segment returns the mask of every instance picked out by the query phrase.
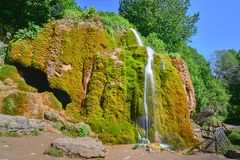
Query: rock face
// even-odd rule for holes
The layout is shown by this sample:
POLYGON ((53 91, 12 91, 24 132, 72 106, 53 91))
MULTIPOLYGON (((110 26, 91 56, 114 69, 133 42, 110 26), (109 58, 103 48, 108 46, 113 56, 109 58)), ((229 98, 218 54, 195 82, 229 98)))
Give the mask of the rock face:
POLYGON ((0 114, 17 115, 21 115, 33 118, 44 118, 44 113, 48 111, 60 111, 62 110, 62 106, 61 104, 52 93, 49 92, 37 93, 36 89, 26 84, 26 83, 20 76, 16 68, 16 67, 8 65, 2 65, 4 66, 0 66, 0 114))
POLYGON ((0 115, 0 130, 2 131, 19 132, 25 132, 40 131, 44 130, 46 128, 47 124, 39 120, 33 119, 28 119, 27 117, 21 116, 16 116, 0 115))
POLYGON ((193 86, 188 69, 188 68, 186 64, 183 60, 179 59, 173 59, 173 63, 174 65, 178 70, 178 72, 184 85, 184 87, 187 97, 188 104, 190 112, 194 111, 196 106, 196 102, 194 89, 193 86))
MULTIPOLYGON (((25 79, 32 76, 27 76, 26 69, 37 69, 44 73, 48 84, 53 89, 59 89, 67 93, 59 96, 64 99, 66 94, 72 99, 67 102, 65 113, 69 121, 77 123, 83 121, 90 125, 93 131, 97 133, 100 139, 109 143, 131 143, 135 142, 137 136, 135 128, 137 119, 144 115, 143 107, 144 83, 144 73, 147 57, 146 48, 137 45, 135 37, 133 33, 130 29, 122 29, 113 36, 106 31, 101 22, 77 22, 64 20, 53 21, 46 24, 42 33, 37 36, 34 40, 20 40, 11 44, 8 56, 9 61, 17 66, 25 79)), ((188 86, 191 80, 183 81, 177 67, 173 65, 173 59, 165 55, 156 53, 154 56, 154 69, 155 88, 156 94, 153 101, 149 105, 149 115, 152 127, 150 140, 152 141, 156 130, 159 134, 159 138, 154 138, 164 141, 180 148, 190 146, 196 142, 193 135, 189 118, 190 116, 188 104, 188 99, 193 99, 194 95, 188 97, 184 89, 184 84, 186 89, 192 90, 188 86), (163 61, 166 67, 163 71, 160 61, 163 61)), ((189 101, 191 106, 190 108, 194 108, 193 101, 189 101)), ((40 87, 39 90, 44 90, 44 87, 40 87)), ((39 81, 40 84, 44 82, 39 81)))
POLYGON ((72 153, 84 158, 104 158, 106 154, 105 151, 105 149, 103 145, 100 141, 96 141, 96 140, 90 137, 84 137, 80 138, 60 138, 56 140, 52 143, 52 147, 56 147, 55 148, 63 151, 66 153, 72 153))

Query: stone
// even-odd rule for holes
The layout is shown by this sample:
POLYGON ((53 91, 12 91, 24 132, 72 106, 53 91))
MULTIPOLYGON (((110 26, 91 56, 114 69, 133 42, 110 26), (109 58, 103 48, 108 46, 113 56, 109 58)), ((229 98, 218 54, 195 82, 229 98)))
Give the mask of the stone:
POLYGON ((240 151, 238 150, 228 150, 226 154, 224 155, 228 158, 235 159, 239 159, 240 157, 240 151))
POLYGON ((161 146, 157 143, 153 143, 146 145, 146 151, 151 152, 161 152, 163 150, 161 146))
POLYGON ((53 111, 48 111, 44 113, 44 118, 47 120, 56 122, 57 121, 64 122, 64 120, 57 112, 53 111))
POLYGON ((44 130, 45 129, 47 125, 46 123, 41 121, 42 120, 32 119, 28 119, 27 117, 21 116, 17 116, 1 115, 0 113, 0 130, 4 131, 15 132, 28 132, 44 130))
POLYGON ((105 149, 101 141, 98 141, 90 137, 82 137, 78 138, 59 138, 55 140, 52 144, 52 147, 64 151, 65 153, 69 153, 77 155, 80 157, 87 158, 104 158, 106 154, 105 151, 105 149))

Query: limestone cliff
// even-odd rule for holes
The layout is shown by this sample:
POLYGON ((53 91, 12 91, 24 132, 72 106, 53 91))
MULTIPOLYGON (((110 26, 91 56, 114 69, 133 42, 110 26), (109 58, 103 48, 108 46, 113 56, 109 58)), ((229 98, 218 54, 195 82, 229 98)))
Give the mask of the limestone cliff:
MULTIPOLYGON (((135 141, 137 136, 136 129, 138 126, 135 120, 143 114, 143 103, 144 69, 146 62, 146 49, 137 45, 134 35, 131 30, 125 29, 118 32, 114 37, 109 35, 100 21, 77 22, 67 20, 63 20, 53 21, 45 25, 43 32, 37 36, 34 40, 21 40, 12 43, 9 50, 8 59, 10 63, 15 65, 25 80, 29 79, 29 84, 37 88, 39 92, 44 90, 51 91, 55 94, 62 103, 69 121, 75 122, 84 121, 90 124, 92 128, 104 142, 117 143, 131 143, 135 141), (35 74, 37 72, 45 74, 45 80, 36 84, 37 80, 42 76, 35 74), (26 73, 32 72, 33 76, 26 73), (47 83, 43 85, 39 85, 39 83, 47 83), (54 92, 56 89, 62 92, 54 92), (32 81, 35 77, 36 81, 32 81)), ((149 112, 153 115, 152 124, 151 137, 154 137, 156 132, 159 133, 159 138, 163 141, 174 145, 180 147, 190 146, 196 142, 194 138, 190 123, 187 96, 183 85, 188 86, 183 82, 177 68, 173 64, 173 60, 167 56, 159 54, 155 54, 154 61, 154 76, 156 84, 156 101, 153 102, 155 109, 149 112), (160 61, 166 62, 166 69, 162 71, 160 61)))

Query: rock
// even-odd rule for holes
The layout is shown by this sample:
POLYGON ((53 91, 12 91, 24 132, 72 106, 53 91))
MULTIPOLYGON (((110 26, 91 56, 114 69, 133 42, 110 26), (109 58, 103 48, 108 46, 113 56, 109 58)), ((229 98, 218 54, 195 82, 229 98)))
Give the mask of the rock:
POLYGON ((106 154, 105 151, 105 149, 101 141, 98 141, 90 137, 82 137, 78 138, 60 138, 56 140, 52 143, 52 147, 56 147, 55 148, 63 151, 66 153, 70 153, 75 154, 81 157, 88 158, 104 158, 106 154))
POLYGON ((151 143, 151 144, 146 145, 146 151, 151 152, 161 152, 163 150, 161 146, 159 144, 155 143, 151 143))
POLYGON ((28 119, 27 117, 21 116, 14 116, 4 115, 0 115, 0 130, 12 132, 30 132, 35 131, 44 130, 47 125, 46 123, 41 121, 42 120, 32 119, 28 119))
POLYGON ((57 121, 64 122, 64 120, 57 112, 53 111, 49 111, 44 113, 44 118, 47 120, 56 122, 57 121))
POLYGON ((239 159, 240 157, 240 151, 238 150, 228 150, 226 154, 224 155, 228 158, 235 159, 239 159))

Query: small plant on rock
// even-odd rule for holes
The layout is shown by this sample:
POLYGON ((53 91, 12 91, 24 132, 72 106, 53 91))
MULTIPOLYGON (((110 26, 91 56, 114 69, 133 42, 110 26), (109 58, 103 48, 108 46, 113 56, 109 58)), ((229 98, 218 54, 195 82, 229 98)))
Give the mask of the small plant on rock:
POLYGON ((64 152, 61 150, 59 150, 53 147, 49 147, 44 153, 44 154, 48 154, 49 156, 58 157, 63 157, 64 156, 64 152))

